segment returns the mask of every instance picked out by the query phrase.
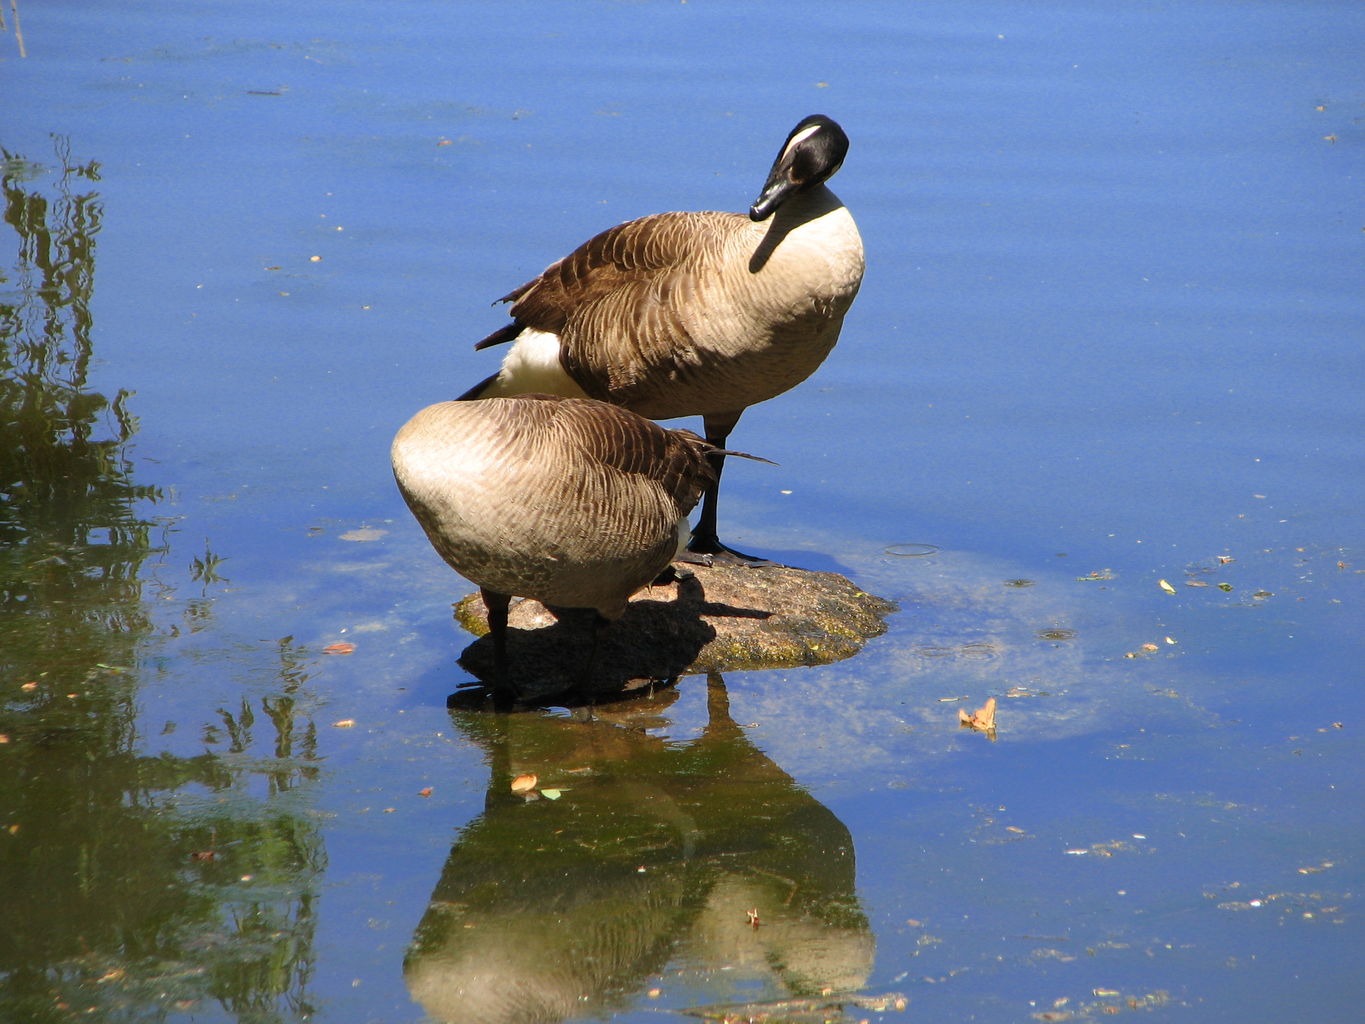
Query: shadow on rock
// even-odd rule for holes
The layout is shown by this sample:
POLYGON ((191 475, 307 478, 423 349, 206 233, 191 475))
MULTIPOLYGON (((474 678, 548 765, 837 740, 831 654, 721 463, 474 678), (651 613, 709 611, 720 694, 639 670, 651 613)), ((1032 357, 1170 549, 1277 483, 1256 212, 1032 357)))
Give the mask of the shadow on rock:
MULTIPOLYGON (((549 609, 533 600, 517 600, 510 611, 508 642, 511 670, 528 703, 576 689, 573 702, 587 703, 644 692, 685 674, 826 664, 849 657, 885 630, 885 618, 896 605, 862 591, 842 575, 776 566, 762 567, 704 566, 674 583, 649 587, 633 597, 624 616, 607 630, 597 648, 590 685, 583 685, 582 673, 592 646, 591 611, 549 609)), ((490 677, 494 666, 483 601, 474 593, 457 604, 456 617, 462 626, 481 637, 462 652, 459 664, 482 680, 490 677)), ((485 694, 482 689, 456 695, 453 703, 474 706, 485 694)))

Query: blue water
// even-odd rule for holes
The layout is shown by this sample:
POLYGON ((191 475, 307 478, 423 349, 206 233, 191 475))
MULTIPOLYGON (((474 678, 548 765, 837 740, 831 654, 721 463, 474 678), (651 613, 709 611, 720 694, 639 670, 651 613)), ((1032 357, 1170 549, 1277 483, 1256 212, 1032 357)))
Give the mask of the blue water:
MULTIPOLYGON (((20 4, 27 59, 0 33, 1 138, 11 177, 62 217, 62 187, 96 210, 84 391, 123 400, 133 425, 120 442, 146 544, 109 570, 118 532, 96 525, 61 551, 91 579, 0 602, 3 705, 7 887, 50 895, 11 906, 0 951, 0 1007, 59 1021, 96 1007, 107 1019, 417 1021, 415 936, 463 876, 516 895, 491 835, 576 835, 625 806, 637 828, 691 836, 638 893, 640 920, 658 948, 584 994, 583 1014, 622 1022, 680 1020, 686 1007, 818 995, 822 974, 869 997, 905 996, 906 1012, 848 1008, 846 1020, 1099 1020, 1109 1007, 1167 1021, 1354 1021, 1362 998, 1361 547, 1363 399, 1361 182, 1365 11, 1344 3, 1044 4, 595 3, 41 4, 20 4), (711 745, 705 680, 684 679, 674 703, 598 723, 524 722, 501 740, 445 710, 463 643, 448 606, 468 589, 431 553, 391 484, 387 443, 410 413, 491 373, 498 357, 471 345, 505 321, 489 304, 599 229, 659 209, 745 209, 790 125, 816 110, 838 118, 853 144, 833 187, 859 221, 869 270, 838 347, 810 382, 745 414, 731 443, 780 463, 728 469, 721 530, 736 546, 843 572, 902 608, 857 658, 827 668, 726 675, 733 734, 711 745), (591 764, 593 784, 568 779, 560 801, 508 805, 499 773, 510 762, 548 774, 591 764), (957 711, 1000 700, 997 739, 958 730, 957 711), (94 171, 61 184, 62 155, 94 171), (887 553, 897 545, 935 545, 925 558, 887 553), (849 877, 816 866, 848 855, 849 877), (756 930, 745 913, 772 898, 756 930)), ((630 848, 534 885, 532 913, 574 895, 573 909, 534 920, 530 976, 554 974, 593 906, 608 907, 630 848)), ((0 305, 43 311, 13 231, 5 225, 0 305)), ((58 563, 18 559, 25 585, 58 563)), ((97 438, 120 436, 109 410, 92 420, 97 438)))

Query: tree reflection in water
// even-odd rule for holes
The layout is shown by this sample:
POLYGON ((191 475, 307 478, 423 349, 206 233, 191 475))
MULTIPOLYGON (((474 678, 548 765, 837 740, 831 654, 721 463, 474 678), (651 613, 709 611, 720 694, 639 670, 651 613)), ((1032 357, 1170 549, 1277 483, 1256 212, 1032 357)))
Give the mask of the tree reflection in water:
POLYGON ((671 962, 684 974, 683 985, 700 980, 709 994, 729 992, 746 1000, 854 991, 867 982, 876 944, 855 892, 855 854, 848 828, 751 743, 729 714, 723 680, 713 675, 708 682, 708 726, 696 741, 676 744, 645 731, 667 723, 643 701, 586 720, 545 714, 497 715, 452 711, 457 727, 485 747, 491 769, 486 808, 455 842, 408 954, 404 969, 411 994, 433 1017, 463 1024, 540 1024, 605 1013, 630 1002, 641 986, 671 962), (539 800, 512 793, 511 779, 536 774, 539 800))
MULTIPOLYGON (((168 559, 172 529, 149 515, 162 494, 136 479, 127 446, 138 428, 122 389, 111 398, 90 389, 95 242, 102 221, 98 163, 73 163, 66 140, 56 138, 54 169, 0 148, 0 180, 9 248, 0 264, 0 874, 7 892, 0 904, 0 1020, 140 1020, 214 1000, 242 1021, 306 1018, 316 889, 325 855, 295 791, 315 773, 315 736, 298 703, 307 677, 301 650, 282 640, 270 694, 258 701, 268 726, 257 739, 252 702, 219 717, 237 752, 234 757, 150 755, 137 727, 139 679, 176 630, 158 630, 143 593, 142 569, 168 559), (254 796, 253 777, 269 780, 267 797, 254 796), (270 756, 249 756, 256 744, 273 742, 270 756)), ((207 550, 194 572, 206 588, 214 584, 217 557, 207 550)), ((192 600, 180 612, 203 617, 192 600)))

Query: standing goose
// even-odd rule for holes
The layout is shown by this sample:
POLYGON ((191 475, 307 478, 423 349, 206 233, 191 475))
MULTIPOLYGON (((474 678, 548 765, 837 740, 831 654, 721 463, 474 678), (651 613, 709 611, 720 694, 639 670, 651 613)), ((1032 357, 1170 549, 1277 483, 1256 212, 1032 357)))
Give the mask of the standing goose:
POLYGON ((509 681, 506 640, 509 597, 529 596, 549 606, 595 609, 599 632, 625 612, 629 597, 667 568, 679 548, 685 519, 715 475, 707 457, 713 448, 692 432, 666 429, 628 411, 593 400, 529 395, 476 402, 442 402, 419 411, 397 434, 390 453, 399 490, 436 550, 452 568, 479 586, 487 608, 495 662, 494 690, 502 700, 518 691, 509 681))
POLYGON ((811 115, 797 124, 785 141, 748 216, 724 212, 670 212, 637 219, 602 232, 499 301, 510 302, 513 322, 476 344, 476 349, 514 341, 499 371, 463 395, 464 400, 537 392, 602 399, 653 419, 701 414, 715 472, 688 546, 694 560, 761 561, 728 548, 716 537, 716 500, 727 437, 746 407, 783 393, 810 376, 833 347, 864 274, 863 244, 851 215, 824 183, 842 164, 849 142, 839 125, 824 115, 811 115))

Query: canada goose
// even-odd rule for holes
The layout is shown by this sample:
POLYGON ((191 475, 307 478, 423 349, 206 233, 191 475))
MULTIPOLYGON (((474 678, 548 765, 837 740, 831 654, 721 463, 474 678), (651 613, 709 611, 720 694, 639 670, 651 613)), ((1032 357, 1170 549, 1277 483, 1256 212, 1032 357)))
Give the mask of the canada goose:
MULTIPOLYGON (((513 340, 500 370, 463 395, 464 400, 532 392, 591 397, 617 404, 655 420, 701 414, 707 441, 721 451, 745 407, 776 396, 808 378, 833 347, 865 271, 862 242, 852 216, 825 184, 843 162, 849 140, 838 124, 822 114, 802 119, 787 137, 748 216, 722 212, 670 212, 633 220, 601 233, 498 302, 511 302, 512 323, 477 343, 476 350, 513 340)), ((688 548, 696 560, 761 561, 721 545, 716 533, 716 500, 724 455, 712 454, 716 479, 709 485, 688 548)))
POLYGON ((530 395, 475 402, 447 401, 419 411, 396 435, 390 455, 399 489, 433 546, 451 567, 481 588, 494 645, 495 693, 518 692, 509 681, 506 642, 509 597, 532 597, 550 606, 596 610, 598 633, 625 612, 629 597, 664 571, 679 549, 685 519, 715 474, 707 457, 713 447, 689 431, 665 429, 631 412, 595 400, 530 395))

